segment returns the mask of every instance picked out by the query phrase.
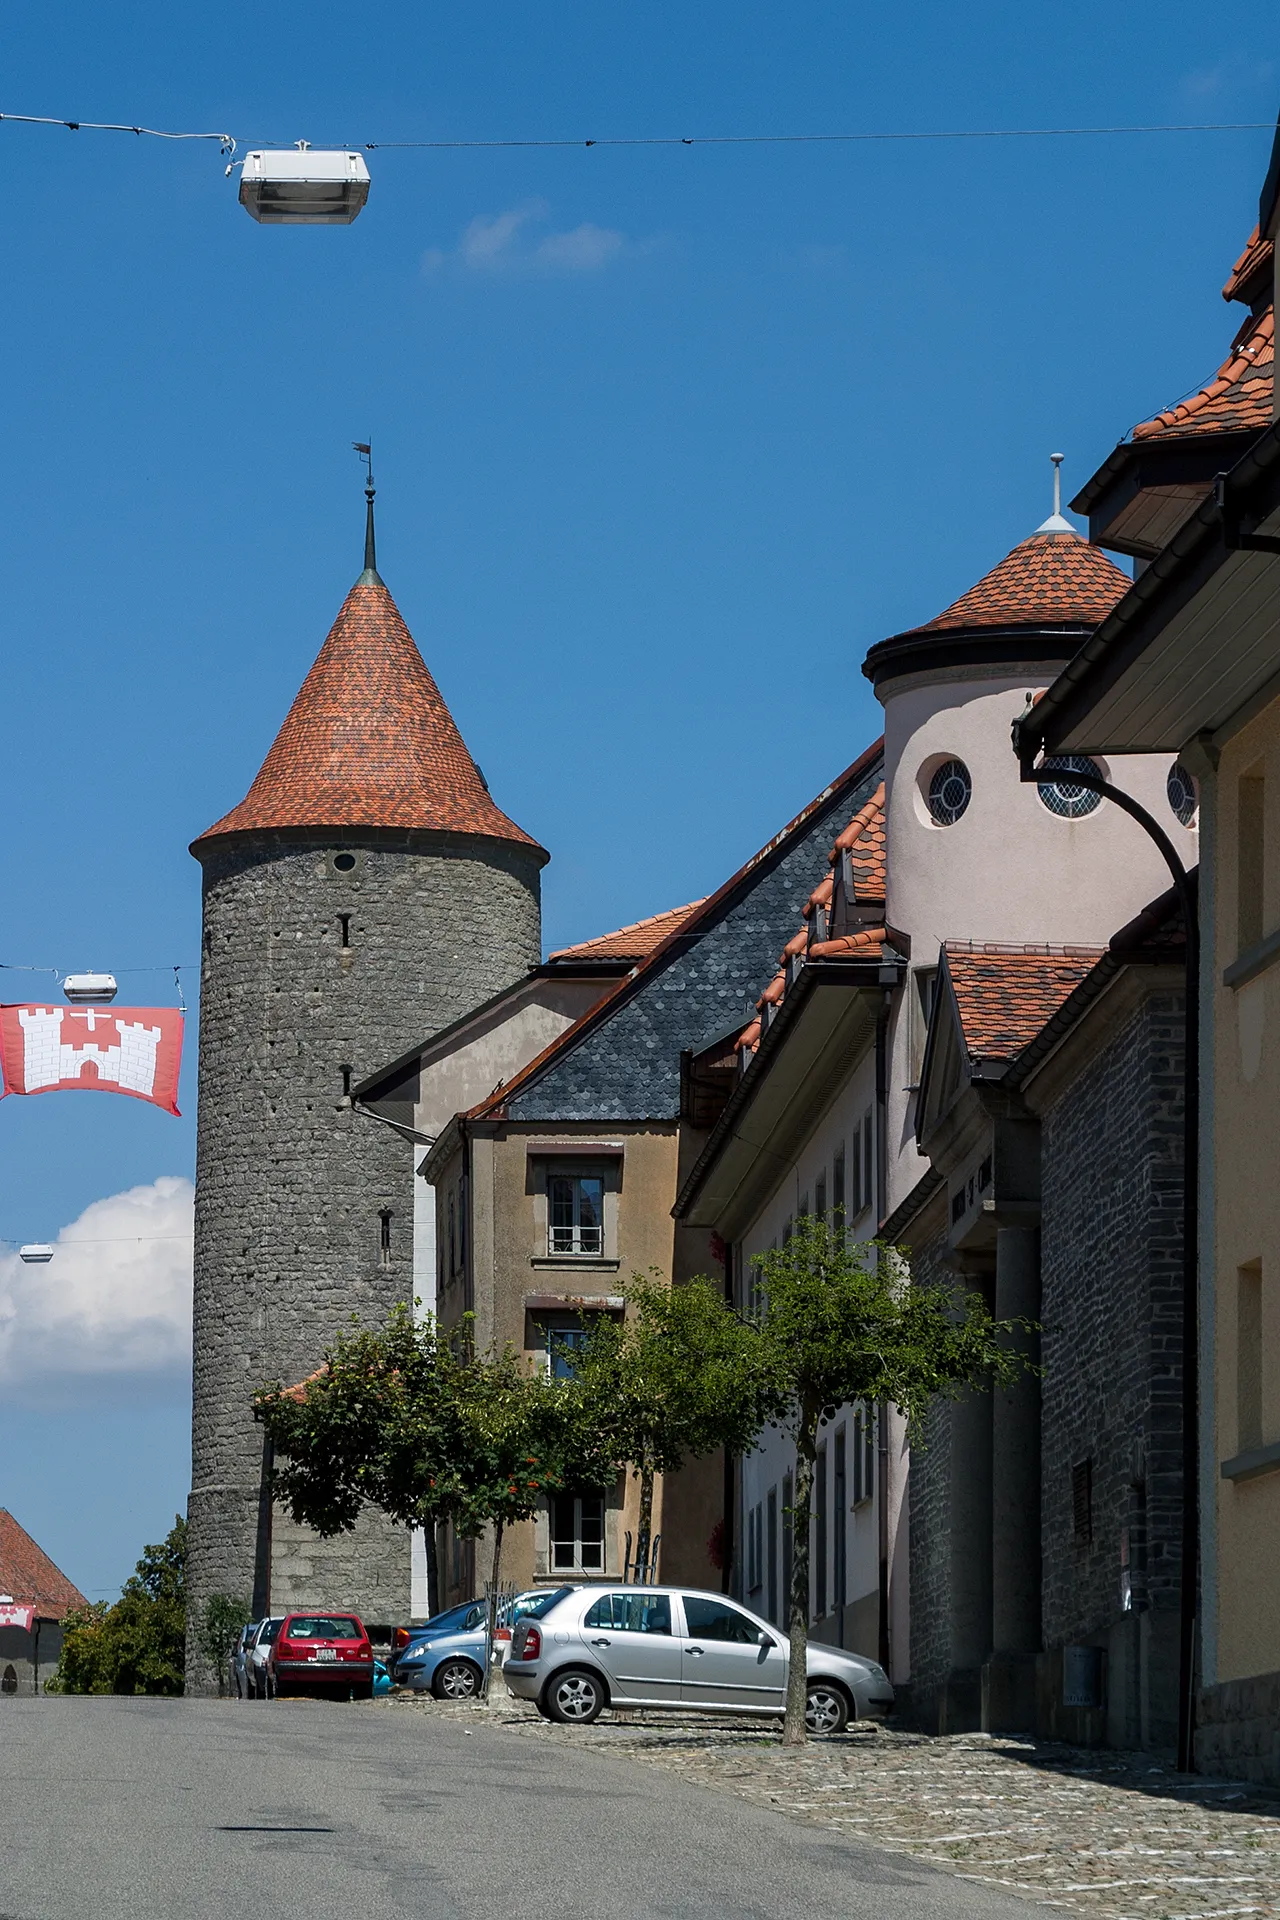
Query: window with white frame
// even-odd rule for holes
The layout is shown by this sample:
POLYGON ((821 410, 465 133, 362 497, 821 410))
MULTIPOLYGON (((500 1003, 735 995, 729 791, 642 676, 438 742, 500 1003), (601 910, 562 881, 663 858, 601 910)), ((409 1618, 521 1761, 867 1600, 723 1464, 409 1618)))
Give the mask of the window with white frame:
POLYGON ((604 1249, 603 1214, 603 1178, 598 1175, 551 1173, 547 1179, 548 1213, 548 1254, 555 1256, 600 1256, 604 1249))
POLYGON ((605 1571, 605 1503, 603 1495, 562 1492, 552 1496, 549 1503, 550 1537, 550 1570, 554 1572, 600 1573, 605 1571))

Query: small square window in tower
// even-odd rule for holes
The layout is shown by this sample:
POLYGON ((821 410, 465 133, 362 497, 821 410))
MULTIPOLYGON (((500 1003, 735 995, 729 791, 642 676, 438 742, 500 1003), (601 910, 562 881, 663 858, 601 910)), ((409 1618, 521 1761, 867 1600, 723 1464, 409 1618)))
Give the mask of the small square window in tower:
POLYGON ((548 1204, 548 1254, 553 1255, 600 1256, 603 1252, 603 1178, 594 1175, 551 1174, 547 1182, 548 1204))

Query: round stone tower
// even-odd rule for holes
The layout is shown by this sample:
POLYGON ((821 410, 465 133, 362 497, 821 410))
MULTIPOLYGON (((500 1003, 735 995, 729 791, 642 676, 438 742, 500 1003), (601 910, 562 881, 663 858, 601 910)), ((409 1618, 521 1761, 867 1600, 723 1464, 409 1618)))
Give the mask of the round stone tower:
MULTIPOLYGON (((364 566, 246 798, 191 846, 204 871, 194 1301, 193 1482, 188 1515, 191 1621, 212 1592, 251 1602, 255 1616, 296 1605, 349 1606, 380 1625, 409 1617, 410 1538, 376 1517, 331 1542, 292 1524, 268 1499, 263 1434, 253 1421, 253 1393, 266 1382, 304 1379, 353 1312, 370 1323, 413 1294, 413 1182, 422 1147, 350 1103, 351 1086, 522 977, 540 958, 539 874, 547 853, 497 808, 374 562, 371 489, 364 566)), ((193 1647, 188 1671, 196 1688, 206 1680, 193 1647)))

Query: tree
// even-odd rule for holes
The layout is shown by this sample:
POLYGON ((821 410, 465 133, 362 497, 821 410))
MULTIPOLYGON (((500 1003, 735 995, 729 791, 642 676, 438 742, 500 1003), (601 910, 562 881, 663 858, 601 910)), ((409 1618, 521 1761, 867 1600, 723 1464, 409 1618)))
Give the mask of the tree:
POLYGON ((642 1581, 651 1577, 653 1492, 656 1474, 676 1472, 686 1461, 724 1449, 738 1453, 748 1448, 779 1398, 761 1329, 739 1317, 725 1301, 722 1289, 703 1277, 670 1287, 653 1271, 648 1277, 636 1276, 626 1298, 632 1311, 623 1319, 601 1316, 573 1358, 574 1375, 567 1397, 573 1407, 573 1427, 565 1436, 566 1468, 578 1484, 607 1484, 602 1475, 634 1470, 640 1482, 636 1561, 642 1581), (572 1459, 575 1443, 588 1457, 572 1459))
POLYGON ((198 1640, 201 1652, 215 1672, 220 1696, 230 1690, 232 1657, 240 1630, 253 1617, 249 1605, 223 1594, 212 1594, 206 1601, 199 1617, 198 1640))
MULTIPOLYGON (((476 1538, 490 1523, 495 1528, 491 1580, 496 1591, 505 1527, 536 1512, 546 1494, 562 1484, 563 1410, 557 1386, 532 1372, 512 1349, 474 1353, 469 1315, 451 1340, 429 1316, 417 1322, 404 1305, 394 1308, 383 1330, 355 1328, 337 1340, 322 1369, 299 1391, 271 1387, 257 1398, 257 1411, 285 1464, 275 1470, 275 1489, 297 1520, 328 1536, 351 1529, 364 1506, 373 1504, 405 1527, 434 1527, 446 1519, 463 1538, 476 1538)), ((578 1443, 575 1460, 587 1451, 578 1443)))
POLYGON ((58 1669, 48 1685, 50 1691, 62 1693, 180 1695, 184 1686, 186 1602, 186 1521, 177 1516, 164 1542, 146 1547, 115 1604, 96 1603, 68 1614, 63 1622, 63 1641, 58 1669))
POLYGON ((778 1422, 794 1439, 797 1457, 792 1514, 792 1571, 788 1621, 790 1649, 784 1744, 805 1742, 806 1662, 810 1590, 809 1548, 812 1489, 819 1431, 845 1403, 897 1404, 913 1429, 933 1397, 1011 1384, 1028 1364, 1014 1344, 1028 1323, 993 1320, 980 1296, 967 1290, 915 1285, 909 1278, 904 1253, 876 1241, 849 1245, 843 1230, 820 1217, 800 1217, 784 1247, 756 1256, 759 1327, 767 1347, 778 1422))

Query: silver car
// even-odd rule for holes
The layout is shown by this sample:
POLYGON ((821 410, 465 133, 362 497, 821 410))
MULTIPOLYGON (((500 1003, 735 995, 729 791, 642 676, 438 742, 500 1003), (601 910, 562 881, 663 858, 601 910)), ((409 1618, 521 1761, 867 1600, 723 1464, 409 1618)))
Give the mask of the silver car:
MULTIPOLYGON (((589 1724, 609 1705, 771 1716, 784 1711, 789 1649, 783 1634, 736 1602, 707 1591, 667 1587, 626 1587, 613 1590, 596 1586, 560 1589, 516 1624, 502 1673, 513 1696, 534 1702, 545 1717, 567 1724, 589 1724)), ((812 1734, 837 1734, 851 1719, 882 1716, 893 1706, 893 1688, 883 1669, 869 1658, 811 1641, 807 1651, 807 1725, 812 1734)))
POLYGON ((256 1635, 247 1653, 246 1662, 247 1692, 250 1699, 265 1700, 269 1696, 270 1676, 267 1663, 271 1648, 279 1632, 284 1616, 271 1616, 259 1623, 256 1635))

